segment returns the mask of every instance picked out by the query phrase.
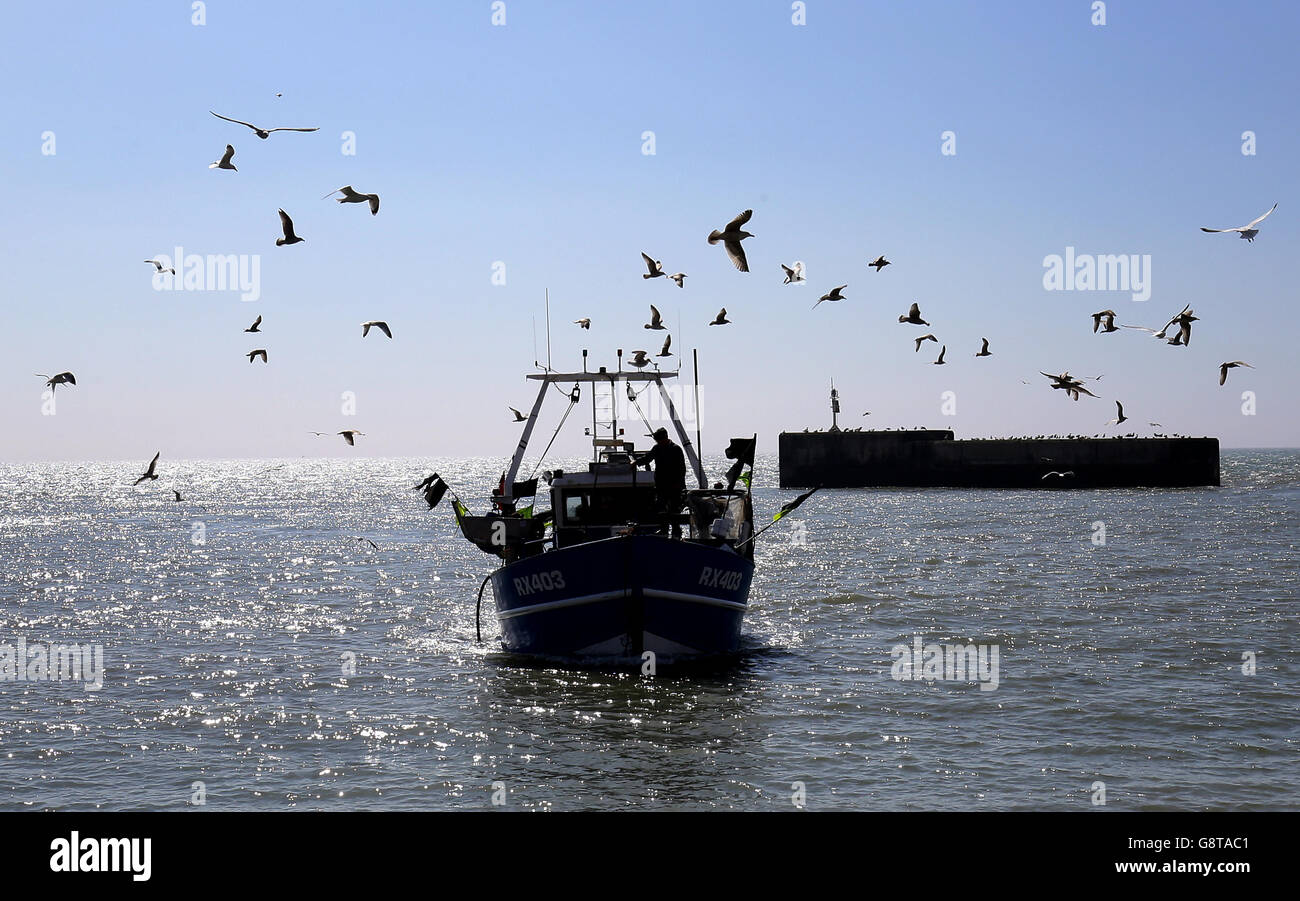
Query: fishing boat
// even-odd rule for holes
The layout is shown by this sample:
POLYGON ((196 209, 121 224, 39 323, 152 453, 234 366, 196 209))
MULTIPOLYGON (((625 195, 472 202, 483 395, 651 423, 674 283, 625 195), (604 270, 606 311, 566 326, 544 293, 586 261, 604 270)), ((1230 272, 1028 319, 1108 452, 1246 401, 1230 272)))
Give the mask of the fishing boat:
MULTIPOLYGON (((482 584, 491 585, 504 648, 513 653, 549 657, 610 659, 687 658, 737 651, 753 573, 753 512, 745 462, 753 469, 753 439, 734 439, 730 448, 737 460, 724 483, 708 484, 704 468, 665 383, 675 371, 622 371, 621 360, 617 371, 587 371, 585 350, 583 372, 544 371, 526 376, 540 387, 509 466, 491 497, 492 511, 476 517, 456 499, 456 516, 464 537, 504 562, 482 584), (618 425, 615 401, 624 392, 651 432, 638 398, 648 390, 662 403, 655 416, 670 425, 687 461, 688 486, 677 514, 657 503, 653 474, 634 463, 639 453, 618 425), (592 411, 592 458, 583 471, 548 470, 524 481, 517 481, 540 412, 547 398, 566 397, 569 405, 555 435, 579 402, 584 386, 590 388, 592 411), (547 497, 551 508, 538 509, 547 497)), ((540 472, 549 444, 533 472, 540 472)))

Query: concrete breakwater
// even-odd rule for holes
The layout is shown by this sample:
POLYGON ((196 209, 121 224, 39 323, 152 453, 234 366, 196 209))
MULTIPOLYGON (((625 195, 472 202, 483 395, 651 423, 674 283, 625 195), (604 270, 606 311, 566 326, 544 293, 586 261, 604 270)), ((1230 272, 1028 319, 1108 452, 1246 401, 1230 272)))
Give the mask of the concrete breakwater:
POLYGON ((955 440, 951 430, 833 431, 784 432, 779 435, 779 467, 781 488, 832 487, 957 487, 1016 489, 1045 488, 1186 487, 1220 485, 1219 443, 1217 438, 1149 437, 1125 438, 1027 438, 955 440))

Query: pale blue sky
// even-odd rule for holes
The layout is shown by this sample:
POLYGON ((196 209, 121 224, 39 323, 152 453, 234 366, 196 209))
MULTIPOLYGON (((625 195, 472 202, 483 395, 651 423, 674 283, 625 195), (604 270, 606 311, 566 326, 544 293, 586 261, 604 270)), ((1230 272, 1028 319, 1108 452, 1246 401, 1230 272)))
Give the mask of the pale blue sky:
MULTIPOLYGON (((775 451, 777 431, 825 424, 827 380, 839 385, 850 425, 947 427, 961 436, 1100 432, 1119 398, 1133 423, 1221 437, 1226 446, 1300 445, 1297 356, 1289 344, 1300 199, 1295 191, 1298 6, 1288 3, 1109 2, 1105 27, 1090 25, 1090 2, 807 2, 807 25, 792 25, 790 2, 506 3, 506 26, 492 26, 491 3, 212 3, 198 28, 186 2, 12 5, 0 45, 6 216, 2 219, 5 459, 45 460, 328 455, 509 454, 519 433, 505 408, 532 402, 533 320, 543 344, 542 291, 550 288, 555 366, 612 365, 615 348, 657 350, 661 335, 641 329, 654 302, 670 324, 679 355, 700 348, 706 452, 717 453, 731 436, 760 432, 760 450, 775 451), (190 254, 260 254, 261 300, 244 304, 235 292, 155 292, 145 259, 180 245, 190 254), (1136 304, 1126 294, 1043 290, 1043 259, 1070 246, 1080 253, 1151 255, 1152 300, 1136 304), (1189 302, 1200 317, 1190 348, 1170 348, 1136 331, 1093 335, 1090 313, 1113 307, 1121 322, 1158 326, 1189 302), (704 238, 744 208, 754 208, 745 275, 704 238), (1098 375, 1100 400, 1067 401, 1037 370, 1098 375), (928 330, 896 323, 914 299, 948 349, 945 367, 910 340, 928 330), (42 415, 40 372, 74 371, 79 386, 59 389, 56 416, 42 415), (383 197, 380 215, 320 198, 343 183, 383 197), (685 289, 640 277, 642 249, 688 275, 685 289), (207 110, 267 125, 320 126, 320 132, 259 138, 207 110), (1243 224, 1279 202, 1254 244, 1197 228, 1243 224), (278 206, 289 211, 306 243, 277 249, 278 206), (780 262, 806 262, 807 285, 782 286, 780 262), (396 338, 360 337, 361 320, 387 319, 396 338), (308 431, 366 431, 355 450, 308 431), (820 294, 847 282, 846 301, 809 309, 820 294), (231 142, 238 173, 207 169, 231 142), (1252 361, 1219 388, 1219 362, 1252 361), (940 415, 940 395, 956 391, 957 416, 940 415), (1242 416, 1242 390, 1256 391, 1258 414, 1242 416), (342 392, 356 392, 357 416, 340 415, 342 392), (956 155, 941 155, 942 132, 956 133, 956 155), (880 253, 895 263, 878 274, 864 265, 880 253), (269 366, 245 360, 255 346, 270 350, 269 366), (1241 154, 1245 130, 1256 132, 1257 155, 1241 154), (493 262, 505 262, 506 286, 491 284, 493 262), (343 132, 355 132, 356 155, 341 153, 343 132), (723 305, 734 325, 705 326, 723 305), (655 132, 655 155, 642 154, 642 132, 655 132), (55 154, 43 155, 43 132, 54 132, 55 154), (976 361, 981 336, 996 356, 976 361), (260 313, 262 336, 241 331, 260 313)), ((578 418, 557 451, 582 452, 578 418)), ((561 409, 554 405, 540 431, 543 443, 561 409)))

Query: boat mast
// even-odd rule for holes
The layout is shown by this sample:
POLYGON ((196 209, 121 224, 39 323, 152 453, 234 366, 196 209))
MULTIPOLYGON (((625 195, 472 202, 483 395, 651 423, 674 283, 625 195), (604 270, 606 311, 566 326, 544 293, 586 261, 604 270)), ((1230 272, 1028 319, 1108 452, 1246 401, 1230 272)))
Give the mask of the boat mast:
POLYGON ((837 423, 837 418, 840 411, 839 396, 832 378, 831 383, 830 398, 832 414, 832 425, 830 431, 839 431, 837 423))
MULTIPOLYGON (((697 447, 702 454, 701 420, 701 414, 699 398, 698 357, 698 348, 693 348, 694 392, 694 410, 697 428, 697 447)), ((701 488, 706 487, 702 482, 701 488)))
POLYGON ((551 340, 550 327, 549 304, 549 289, 545 289, 546 330, 547 352, 547 371, 551 371, 551 340))

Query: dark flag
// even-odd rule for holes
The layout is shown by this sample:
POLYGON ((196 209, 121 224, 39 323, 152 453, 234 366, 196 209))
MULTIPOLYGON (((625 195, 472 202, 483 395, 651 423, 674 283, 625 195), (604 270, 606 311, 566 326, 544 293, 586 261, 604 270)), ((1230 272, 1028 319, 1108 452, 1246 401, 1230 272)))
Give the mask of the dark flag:
POLYGON ((818 490, 822 486, 818 486, 802 494, 797 497, 792 501, 782 506, 780 510, 773 516, 773 522, 779 521, 783 517, 796 509, 809 497, 818 490))
POLYGON ((433 509, 440 501, 448 489, 448 485, 438 474, 434 473, 412 488, 422 490, 429 509, 433 509))
POLYGON ((745 465, 753 466, 756 441, 756 436, 752 438, 733 438, 725 451, 725 456, 736 461, 730 468, 728 472, 728 490, 734 489, 735 484, 740 478, 745 465))
POLYGON ((522 482, 516 482, 512 483, 512 497, 516 499, 526 497, 531 497, 535 496, 537 492, 538 480, 535 478, 522 482))
POLYGON ((446 482, 439 477, 425 492, 424 496, 429 508, 432 509, 438 504, 448 490, 448 486, 446 482))

